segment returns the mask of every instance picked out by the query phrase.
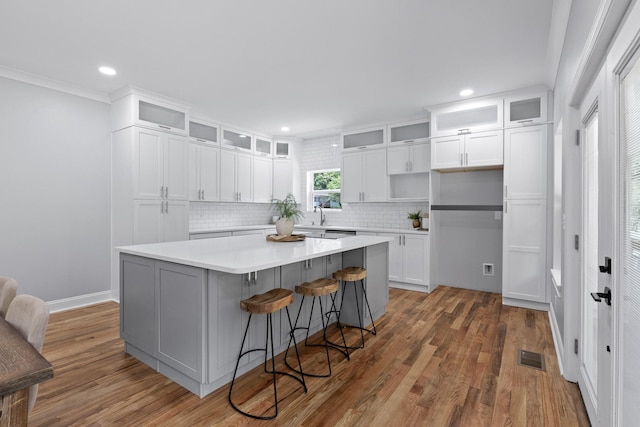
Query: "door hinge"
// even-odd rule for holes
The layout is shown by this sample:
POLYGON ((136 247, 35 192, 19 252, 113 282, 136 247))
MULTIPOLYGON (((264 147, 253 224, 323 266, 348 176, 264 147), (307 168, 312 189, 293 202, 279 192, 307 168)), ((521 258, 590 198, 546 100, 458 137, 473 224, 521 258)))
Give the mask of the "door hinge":
POLYGON ((575 250, 579 250, 579 235, 574 235, 574 246, 575 250))
POLYGON ((578 346, 579 342, 577 338, 575 339, 574 340, 574 352, 577 356, 578 353, 579 346, 578 348, 578 346))
POLYGON ((576 130, 576 137, 575 141, 576 145, 580 146, 580 130, 578 130, 580 129, 576 130))

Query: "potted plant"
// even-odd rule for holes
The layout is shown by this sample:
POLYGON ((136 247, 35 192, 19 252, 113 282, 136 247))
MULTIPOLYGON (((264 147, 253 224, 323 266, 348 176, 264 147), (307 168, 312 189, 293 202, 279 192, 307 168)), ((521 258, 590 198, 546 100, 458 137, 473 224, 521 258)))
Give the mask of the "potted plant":
POLYGON ((408 215, 408 219, 412 219, 413 220, 412 224, 413 228, 420 228, 421 226, 421 210, 420 210, 416 212, 410 212, 408 215))
POLYGON ((278 235, 288 236, 292 234, 295 222, 303 216, 303 212, 299 208, 294 196, 292 194, 288 194, 283 200, 275 199, 271 199, 271 210, 280 217, 276 222, 276 230, 278 235))

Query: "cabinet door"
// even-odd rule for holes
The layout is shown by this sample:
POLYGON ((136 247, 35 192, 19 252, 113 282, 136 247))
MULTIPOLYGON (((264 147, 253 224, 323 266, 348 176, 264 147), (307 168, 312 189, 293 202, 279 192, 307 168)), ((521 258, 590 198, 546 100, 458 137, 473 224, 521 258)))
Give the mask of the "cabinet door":
POLYGON ((156 341, 156 333, 154 267, 154 261, 150 259, 126 254, 120 254, 120 313, 121 317, 120 328, 120 337, 151 356, 155 355, 156 341))
POLYGON ((475 132, 489 130, 503 127, 503 98, 492 98, 494 99, 476 100, 456 103, 449 106, 433 110, 431 113, 431 135, 439 137, 454 134, 462 134, 468 132, 475 132))
POLYGON ((505 204, 505 211, 503 219, 503 296, 507 297, 539 302, 545 302, 546 298, 545 286, 546 268, 546 204, 544 200, 507 200, 505 204))
POLYGON ((424 236, 409 234, 403 236, 403 243, 404 255, 403 259, 404 281, 408 283, 423 285, 428 284, 426 278, 425 271, 425 267, 429 262, 427 254, 427 249, 426 240, 424 236))
POLYGON ((163 219, 165 202, 158 200, 134 200, 134 207, 133 236, 133 244, 138 244, 157 243, 163 241, 163 219))
POLYGON ((363 201, 370 202, 378 202, 387 200, 387 193, 388 179, 386 171, 387 162, 386 155, 386 150, 372 150, 363 153, 364 159, 363 196, 363 201))
POLYGON ((188 192, 190 201, 196 201, 201 200, 200 164, 199 146, 191 143, 188 146, 188 192))
POLYGON ((159 360, 199 382, 203 382, 205 371, 204 367, 205 359, 204 354, 205 331, 203 327, 206 297, 205 290, 205 270, 173 263, 156 261, 155 279, 156 283, 156 298, 158 333, 158 349, 157 356, 159 360))
POLYGON ((403 266, 404 264, 403 259, 402 234, 379 233, 380 236, 390 237, 394 239, 393 241, 389 242, 389 264, 388 268, 389 274, 389 280, 399 282, 403 281, 403 266))
POLYGON ((387 153, 387 171, 388 175, 399 174, 409 173, 409 147, 403 146, 398 147, 392 147, 388 148, 387 153))
POLYGON ((361 194, 363 190, 364 161, 361 153, 350 153, 348 154, 344 154, 342 160, 342 182, 341 197, 344 202, 357 202, 361 201, 361 194))
POLYGON ((547 155, 547 125, 537 125, 537 126, 514 128, 505 130, 505 162, 504 173, 505 197, 509 199, 546 199, 547 155))
POLYGON ((422 173, 429 172, 431 168, 431 151, 430 144, 428 143, 426 144, 422 144, 410 146, 409 157, 409 169, 411 173, 422 173))
POLYGON ((236 193, 235 178, 236 174, 235 159, 235 153, 227 150, 221 150, 220 155, 220 199, 221 201, 232 202, 236 201, 236 193))
POLYGON ((377 148, 384 147, 385 141, 385 134, 386 128, 384 127, 375 127, 342 133, 343 150, 353 150, 371 148, 377 148))
MULTIPOLYGON (((209 312, 209 350, 209 381, 211 382, 230 372, 232 372, 239 354, 246 322, 243 318, 243 312, 240 308, 240 302, 243 298, 243 288, 246 288, 246 275, 239 275, 208 271, 209 279, 208 306, 212 308, 209 312)), ((243 364, 248 363, 248 358, 243 358, 243 364)))
POLYGON ((236 190, 239 194, 239 201, 248 202, 252 202, 252 156, 238 153, 236 155, 236 190))
POLYGON ((273 198, 281 200, 285 198, 289 193, 293 193, 293 171, 291 159, 285 158, 277 158, 273 160, 273 198))
POLYGON ((504 98, 505 108, 504 114, 505 116, 505 127, 509 127, 526 125, 543 122, 547 120, 547 91, 541 91, 543 92, 525 94, 504 98))
POLYGON ((503 164, 503 130, 466 135, 465 146, 465 166, 470 167, 474 167, 495 166, 503 164))
POLYGON ((164 183, 163 172, 163 147, 162 132, 136 128, 135 132, 134 151, 134 198, 141 199, 158 199, 162 197, 164 183))
POLYGON ((179 241, 188 240, 188 236, 189 206, 188 202, 180 201, 169 201, 165 203, 165 211, 162 217, 162 229, 163 227, 162 238, 162 242, 179 241))
POLYGON ((464 141, 464 135, 456 135, 456 136, 433 138, 431 141, 431 169, 449 169, 462 167, 462 153, 464 141))
POLYGON ((273 166, 271 158, 259 157, 253 157, 253 202, 264 203, 270 202, 272 198, 272 180, 273 166))
POLYGON ((199 149, 199 168, 198 172, 200 177, 201 200, 210 201, 219 201, 219 183, 220 161, 219 163, 220 149, 201 146, 199 149))
POLYGON ((186 138, 165 134, 164 169, 164 181, 166 198, 170 200, 188 200, 188 144, 186 138))

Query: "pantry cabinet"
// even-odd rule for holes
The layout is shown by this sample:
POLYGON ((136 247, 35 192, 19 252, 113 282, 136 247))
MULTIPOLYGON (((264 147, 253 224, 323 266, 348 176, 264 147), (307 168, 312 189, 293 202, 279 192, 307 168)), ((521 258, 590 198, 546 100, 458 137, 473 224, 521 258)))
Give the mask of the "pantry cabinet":
POLYGON ((366 150, 364 151, 344 154, 342 158, 342 193, 341 197, 343 202, 379 202, 387 200, 387 191, 388 181, 386 173, 386 150, 366 150))
POLYGON ((252 163, 253 159, 251 155, 236 151, 223 150, 221 152, 221 181, 220 200, 228 202, 252 202, 251 186, 252 182, 252 163))
POLYGON ((454 169, 481 168, 502 166, 504 162, 503 159, 503 140, 504 138, 502 129, 501 130, 491 131, 434 138, 431 139, 431 169, 437 170, 454 169))
POLYGON ((194 201, 219 201, 220 152, 219 148, 190 143, 189 146, 189 200, 194 201))

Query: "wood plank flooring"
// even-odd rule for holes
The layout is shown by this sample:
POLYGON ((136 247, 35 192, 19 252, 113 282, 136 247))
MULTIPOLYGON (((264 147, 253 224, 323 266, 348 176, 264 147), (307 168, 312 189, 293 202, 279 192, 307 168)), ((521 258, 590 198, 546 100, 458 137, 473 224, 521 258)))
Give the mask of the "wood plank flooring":
MULTIPOLYGON (((503 306, 500 295, 440 286, 430 295, 392 288, 386 314, 377 322, 378 336, 366 335, 366 349, 354 351, 349 362, 337 352, 331 352, 333 375, 329 378, 307 378, 308 393, 304 394, 299 383, 285 377, 278 378, 279 416, 275 421, 256 421, 236 413, 227 402, 228 385, 200 399, 123 352, 123 344, 119 337, 118 304, 106 303, 51 315, 42 354, 54 365, 54 378, 41 384, 37 403, 30 417, 30 426, 98 426, 131 425, 208 426, 216 425, 385 426, 589 426, 577 386, 564 380, 559 373, 547 313, 503 306), (543 371, 517 365, 517 349, 543 353, 547 368, 543 371)), ((259 367, 240 378, 233 394, 245 409, 273 413, 270 377, 259 367)), ((303 348, 302 353, 305 370, 322 372, 325 354, 316 348, 303 348)), ((357 339, 352 330, 349 340, 357 339)), ((276 360, 282 366, 282 354, 276 360)))

